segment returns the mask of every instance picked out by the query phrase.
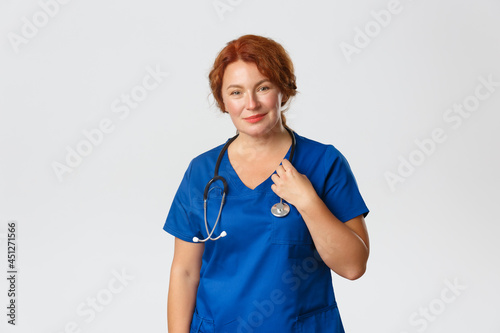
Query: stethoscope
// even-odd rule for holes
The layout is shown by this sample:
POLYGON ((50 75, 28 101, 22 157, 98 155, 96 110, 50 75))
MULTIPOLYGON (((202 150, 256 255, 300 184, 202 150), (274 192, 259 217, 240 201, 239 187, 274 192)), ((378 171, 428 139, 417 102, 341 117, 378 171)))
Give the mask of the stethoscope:
MULTIPOLYGON (((214 176, 207 184, 204 190, 203 200, 204 212, 204 219, 206 230, 208 237, 204 239, 200 239, 197 237, 193 237, 193 242, 205 242, 209 240, 215 241, 216 240, 227 235, 226 231, 222 231, 219 236, 212 238, 212 236, 216 228, 220 218, 226 195, 228 188, 227 182, 222 176, 218 175, 220 164, 225 153, 231 143, 237 138, 239 134, 237 134, 229 140, 224 146, 218 156, 215 168, 214 176), (217 218, 211 232, 209 229, 207 219, 207 202, 210 186, 217 181, 221 181, 223 185, 223 190, 221 202, 217 218)), ((283 200, 280 196, 280 201, 271 207, 271 213, 276 217, 284 217, 288 215, 290 211, 290 208, 288 204, 283 202, 283 200)), ((293 157, 296 144, 295 136, 292 130, 287 127, 285 127, 292 139, 291 151, 290 152, 289 161, 292 162, 293 157)))

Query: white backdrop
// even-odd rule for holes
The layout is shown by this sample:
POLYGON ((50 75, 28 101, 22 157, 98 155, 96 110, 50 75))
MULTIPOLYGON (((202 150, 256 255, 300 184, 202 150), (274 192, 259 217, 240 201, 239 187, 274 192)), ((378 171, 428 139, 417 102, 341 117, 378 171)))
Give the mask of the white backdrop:
POLYGON ((284 1, 202 0, 190 1, 70 0, 6 1, 0 3, 1 37, 0 90, 0 239, 2 276, 7 275, 7 222, 17 221, 18 260, 16 326, 7 324, 8 283, 5 277, 0 281, 1 332, 166 332, 166 298, 174 238, 161 230, 171 201, 190 159, 235 134, 230 120, 217 111, 209 97, 207 74, 218 51, 230 40, 248 33, 268 36, 283 44, 295 62, 299 93, 288 114, 289 124, 300 134, 335 146, 348 158, 371 213, 366 217, 371 239, 371 256, 366 274, 355 282, 332 276, 347 333, 499 332, 498 310, 499 286, 497 201, 499 184, 500 26, 498 1, 405 0, 361 1, 284 1))

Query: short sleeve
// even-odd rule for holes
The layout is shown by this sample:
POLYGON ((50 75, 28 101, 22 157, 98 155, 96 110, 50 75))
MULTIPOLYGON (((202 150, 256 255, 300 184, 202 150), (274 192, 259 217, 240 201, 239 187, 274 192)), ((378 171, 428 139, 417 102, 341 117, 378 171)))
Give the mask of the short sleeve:
POLYGON ((197 227, 190 218, 190 212, 192 204, 190 186, 192 165, 192 161, 186 171, 179 187, 175 195, 163 228, 165 231, 178 238, 188 242, 193 242, 193 237, 199 234, 199 231, 197 227))
POLYGON ((356 180, 346 159, 334 146, 328 146, 324 157, 325 179, 325 185, 322 199, 330 210, 340 221, 345 222, 360 215, 366 216, 369 211, 360 193, 356 180))

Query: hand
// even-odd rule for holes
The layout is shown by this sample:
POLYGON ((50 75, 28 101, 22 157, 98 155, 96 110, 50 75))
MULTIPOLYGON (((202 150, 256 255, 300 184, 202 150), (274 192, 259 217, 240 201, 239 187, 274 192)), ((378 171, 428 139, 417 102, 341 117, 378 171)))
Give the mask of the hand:
POLYGON ((271 176, 271 178, 274 183, 271 187, 274 193, 296 207, 300 211, 301 206, 306 205, 313 197, 317 195, 315 190, 308 178, 304 175, 299 173, 287 159, 284 159, 281 165, 276 169, 276 173, 271 176))

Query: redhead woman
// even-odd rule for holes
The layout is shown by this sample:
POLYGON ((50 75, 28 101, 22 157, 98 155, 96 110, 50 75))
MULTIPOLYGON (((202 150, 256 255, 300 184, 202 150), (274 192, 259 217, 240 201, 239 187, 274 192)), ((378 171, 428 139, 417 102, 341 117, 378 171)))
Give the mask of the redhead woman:
POLYGON ((175 237, 174 256, 171 269, 168 303, 168 327, 170 333, 245 333, 274 332, 337 333, 344 332, 332 284, 331 271, 352 281, 364 275, 369 254, 369 239, 364 219, 368 211, 347 160, 334 146, 317 142, 300 135, 287 126, 284 114, 297 90, 293 65, 285 49, 275 41, 265 37, 246 35, 228 43, 216 58, 209 76, 211 89, 220 110, 229 115, 238 133, 224 143, 194 158, 189 165, 175 196, 163 229, 175 237))

